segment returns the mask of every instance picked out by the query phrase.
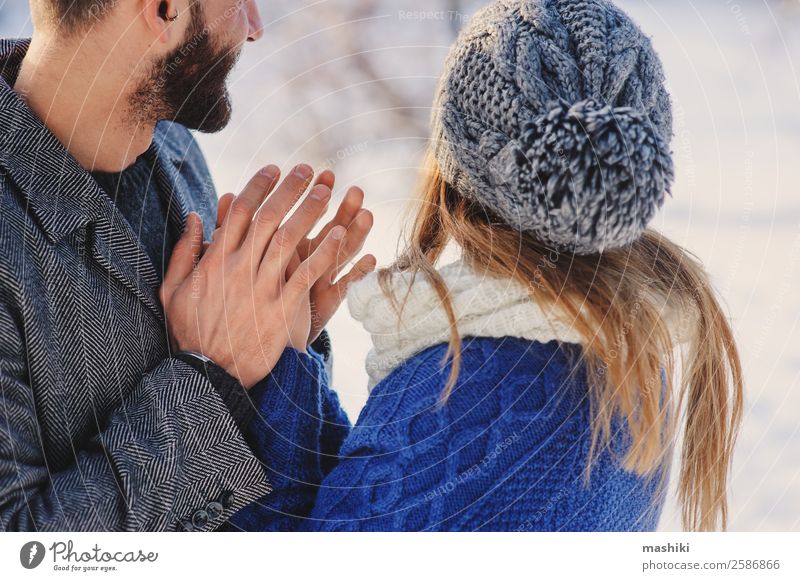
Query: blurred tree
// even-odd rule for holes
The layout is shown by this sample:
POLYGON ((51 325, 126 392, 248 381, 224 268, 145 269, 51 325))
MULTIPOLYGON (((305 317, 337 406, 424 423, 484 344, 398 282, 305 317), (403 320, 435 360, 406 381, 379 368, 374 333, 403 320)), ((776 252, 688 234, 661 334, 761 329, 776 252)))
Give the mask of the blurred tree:
POLYGON ((431 102, 443 60, 456 35, 474 9, 484 2, 480 0, 405 0, 400 8, 395 0, 331 0, 320 2, 289 0, 274 0, 264 7, 266 25, 265 46, 245 51, 242 70, 246 70, 251 58, 259 58, 251 66, 270 73, 268 79, 247 75, 240 80, 247 88, 244 92, 264 95, 276 117, 284 116, 291 131, 273 127, 264 128, 279 135, 277 142, 311 160, 340 160, 362 150, 360 144, 387 144, 390 139, 420 140, 427 136, 431 102))

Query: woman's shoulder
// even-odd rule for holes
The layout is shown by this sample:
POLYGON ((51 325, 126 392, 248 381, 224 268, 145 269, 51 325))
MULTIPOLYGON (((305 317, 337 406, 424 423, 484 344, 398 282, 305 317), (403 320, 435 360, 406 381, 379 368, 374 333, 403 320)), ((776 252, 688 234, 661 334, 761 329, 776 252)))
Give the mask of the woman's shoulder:
MULTIPOLYGON (((488 381, 498 381, 497 387, 528 381, 554 378, 581 366, 581 349, 579 345, 552 340, 547 342, 511 337, 463 337, 462 342, 458 385, 483 385, 488 381)), ((402 363, 378 385, 384 386, 407 382, 420 383, 427 387, 444 386, 450 373, 452 357, 448 357, 448 343, 440 343, 420 351, 402 363)))
POLYGON ((380 426, 382 430, 407 434, 409 425, 426 423, 450 430, 464 422, 477 426, 532 416, 546 410, 539 421, 571 413, 564 406, 575 406, 585 393, 585 378, 580 363, 580 346, 554 341, 545 343, 509 337, 497 338, 464 337, 458 379, 445 402, 442 397, 450 375, 452 362, 448 357, 448 345, 444 343, 432 346, 414 355, 398 366, 373 389, 358 423, 363 426, 380 426))
POLYGON ((514 338, 463 338, 462 363, 458 380, 444 403, 441 397, 450 373, 450 366, 441 364, 447 354, 447 344, 434 345, 408 359, 375 387, 343 451, 346 456, 368 458, 373 471, 365 479, 394 483, 396 499, 418 499, 414 507, 427 515, 421 528, 463 530, 473 530, 484 525, 492 530, 512 530, 546 507, 548 500, 558 495, 567 504, 580 497, 580 477, 589 445, 590 417, 578 346, 552 341, 545 343, 514 338), (517 501, 515 511, 507 513, 503 509, 517 501))

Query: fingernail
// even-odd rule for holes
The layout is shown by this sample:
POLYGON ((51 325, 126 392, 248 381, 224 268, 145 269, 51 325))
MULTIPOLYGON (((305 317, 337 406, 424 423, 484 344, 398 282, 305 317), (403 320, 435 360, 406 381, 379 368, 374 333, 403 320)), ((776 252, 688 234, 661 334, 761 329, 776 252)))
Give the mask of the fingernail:
POLYGON ((277 167, 273 165, 269 165, 261 169, 259 173, 265 176, 270 178, 274 178, 280 171, 277 167))
POLYGON ((313 169, 306 164, 299 164, 294 170, 294 175, 302 179, 307 180, 313 177, 313 169))
POLYGON ((346 229, 342 226, 336 226, 332 231, 332 237, 336 240, 341 240, 345 237, 346 231, 346 229))
POLYGON ((330 190, 326 187, 322 186, 318 186, 313 188, 310 194, 309 193, 310 198, 316 201, 322 201, 328 198, 330 194, 330 190))

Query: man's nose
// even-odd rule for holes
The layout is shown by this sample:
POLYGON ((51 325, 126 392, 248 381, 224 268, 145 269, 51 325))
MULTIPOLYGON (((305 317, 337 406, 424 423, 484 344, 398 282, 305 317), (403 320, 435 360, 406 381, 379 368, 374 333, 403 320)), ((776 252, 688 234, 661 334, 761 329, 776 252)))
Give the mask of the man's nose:
POLYGON ((249 27, 247 40, 250 42, 254 42, 260 39, 263 35, 263 25, 259 11, 255 0, 247 0, 247 9, 248 23, 249 27))

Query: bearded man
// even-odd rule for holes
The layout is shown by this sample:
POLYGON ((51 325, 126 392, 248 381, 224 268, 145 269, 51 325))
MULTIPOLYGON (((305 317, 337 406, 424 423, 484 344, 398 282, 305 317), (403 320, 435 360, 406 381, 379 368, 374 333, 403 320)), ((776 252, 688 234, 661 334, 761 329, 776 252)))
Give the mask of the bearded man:
POLYGON ((372 225, 372 214, 361 208, 363 192, 351 188, 333 220, 312 240, 308 234, 326 210, 335 177, 328 171, 318 177, 308 196, 298 202, 313 180, 313 169, 299 164, 280 182, 278 168, 269 165, 255 175, 240 195, 217 198, 205 161, 189 129, 216 133, 229 122, 232 108, 225 82, 246 41, 258 41, 264 30, 254 0, 30 0, 34 37, 0 42, 0 529, 20 531, 110 530, 151 531, 224 529, 233 512, 270 492, 269 479, 245 434, 254 412, 247 390, 267 378, 287 345, 301 350, 311 345, 328 355, 330 346, 323 328, 341 302, 344 289, 375 266, 368 256, 337 282, 340 268, 359 251, 372 225))

